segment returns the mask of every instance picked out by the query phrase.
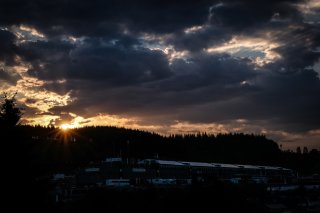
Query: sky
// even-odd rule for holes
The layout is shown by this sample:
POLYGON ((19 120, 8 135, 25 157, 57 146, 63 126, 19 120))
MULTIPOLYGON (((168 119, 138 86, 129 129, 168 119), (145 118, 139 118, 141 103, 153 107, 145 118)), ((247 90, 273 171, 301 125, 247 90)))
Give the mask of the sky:
POLYGON ((298 146, 320 149, 320 0, 314 0, 196 0, 192 1, 184 0, 89 0, 57 0, 53 1, 39 0, 2 0, 0 10, 0 92, 17 93, 18 104, 25 109, 22 124, 54 125, 58 127, 76 127, 96 125, 117 126, 151 131, 166 135, 171 134, 186 134, 204 132, 215 134, 219 133, 238 132, 264 134, 269 138, 276 140, 285 149, 293 149, 298 146))

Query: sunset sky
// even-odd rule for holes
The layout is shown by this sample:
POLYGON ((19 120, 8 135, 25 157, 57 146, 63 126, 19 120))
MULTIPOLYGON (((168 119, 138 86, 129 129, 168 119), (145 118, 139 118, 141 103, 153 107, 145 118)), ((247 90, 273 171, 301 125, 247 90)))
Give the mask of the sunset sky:
POLYGON ((18 93, 17 98, 20 105, 26 109, 23 118, 23 124, 54 125, 60 127, 78 127, 90 125, 109 125, 141 129, 166 134, 179 133, 184 134, 201 132, 214 133, 239 132, 262 134, 277 141, 286 149, 301 146, 312 148, 320 148, 320 0, 305 1, 295 0, 196 0, 192 1, 162 0, 89 0, 70 0, 40 1, 2 0, 0 8, 0 92, 18 93))

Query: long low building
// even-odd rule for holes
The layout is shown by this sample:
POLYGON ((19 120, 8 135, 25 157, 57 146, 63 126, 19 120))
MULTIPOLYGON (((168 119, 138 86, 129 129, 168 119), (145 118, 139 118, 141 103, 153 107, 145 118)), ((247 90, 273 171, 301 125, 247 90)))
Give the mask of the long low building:
POLYGON ((166 174, 171 172, 171 176, 177 174, 177 171, 188 171, 189 177, 194 176, 198 176, 211 177, 211 176, 228 178, 232 177, 241 176, 257 177, 262 176, 272 178, 278 177, 281 178, 289 178, 295 176, 295 174, 293 170, 281 167, 267 166, 251 165, 229 164, 216 163, 196 162, 174 161, 163 160, 153 159, 146 159, 138 162, 139 166, 145 167, 159 171, 159 176, 161 176, 161 172, 166 174))
POLYGON ((172 183, 174 179, 178 183, 191 182, 188 180, 196 180, 209 181, 213 179, 228 180, 232 182, 239 182, 245 180, 260 183, 265 183, 273 181, 283 182, 287 182, 295 177, 295 173, 293 170, 281 167, 252 165, 228 164, 218 163, 196 162, 177 161, 154 159, 147 159, 136 161, 133 163, 127 163, 133 161, 124 160, 120 158, 107 158, 105 161, 92 167, 85 168, 77 174, 77 183, 84 185, 89 185, 96 184, 103 185, 110 180, 123 179, 130 180, 131 184, 154 183, 162 182, 165 183, 172 183))

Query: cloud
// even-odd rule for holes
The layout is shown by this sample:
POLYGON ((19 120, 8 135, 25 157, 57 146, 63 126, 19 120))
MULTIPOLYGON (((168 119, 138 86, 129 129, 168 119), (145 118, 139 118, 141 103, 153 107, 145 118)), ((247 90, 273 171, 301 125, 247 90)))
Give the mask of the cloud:
POLYGON ((279 60, 282 57, 274 50, 280 45, 275 42, 271 41, 267 38, 243 37, 234 36, 230 41, 219 45, 211 47, 205 50, 208 52, 224 52, 228 53, 234 57, 247 58, 251 60, 259 66, 263 66, 272 62, 279 60))
MULTIPOLYGON (((246 61, 238 61, 226 55, 209 55, 205 56, 201 55, 191 61, 186 62, 181 60, 175 61, 170 65, 171 75, 152 81, 148 81, 138 84, 134 84, 128 83, 124 85, 108 86, 109 79, 100 79, 99 81, 92 79, 67 80, 66 84, 73 90, 73 95, 78 98, 72 103, 66 106, 55 107, 51 110, 54 114, 62 111, 73 112, 88 117, 94 116, 100 112, 115 114, 132 117, 138 117, 161 122, 168 122, 175 118, 183 120, 188 118, 188 115, 183 113, 184 108, 192 109, 198 105, 202 105, 208 103, 213 103, 236 97, 242 94, 254 92, 254 86, 240 84, 244 81, 255 78, 256 72, 246 61)), ((168 60, 166 62, 168 67, 168 60)))
POLYGON ((190 28, 186 28, 182 31, 176 33, 170 37, 167 41, 168 44, 172 44, 177 50, 187 50, 195 52, 196 51, 200 51, 209 47, 215 45, 226 42, 232 38, 232 32, 227 29, 222 27, 218 27, 214 25, 210 25, 205 22, 204 24, 199 26, 198 29, 194 30, 190 32, 190 28))
POLYGON ((30 111, 25 121, 30 123, 45 122, 59 125, 68 121, 70 124, 85 125, 97 123, 130 126, 165 133, 188 131, 251 131, 259 133, 266 132, 283 141, 293 135, 307 135, 320 128, 318 121, 320 104, 318 96, 320 91, 319 64, 320 33, 317 12, 319 8, 316 1, 282 0, 265 0, 257 2, 253 0, 221 1, 210 0, 190 1, 174 1, 146 0, 130 1, 121 0, 99 1, 22 1, 11 0, 2 2, 0 10, 0 72, 1 90, 21 91, 19 98, 30 111), (284 137, 277 137, 285 132, 284 137))
MULTIPOLYGON (((320 53, 316 50, 320 45, 320 32, 317 27, 313 26, 306 25, 306 26, 302 25, 293 27, 287 31, 281 32, 281 36, 277 39, 280 45, 276 48, 274 48, 274 51, 281 55, 281 60, 275 62, 274 65, 282 67, 285 69, 293 71, 294 70, 299 70, 303 69, 308 66, 312 65, 320 58, 320 53)), ((277 34, 274 35, 277 36, 277 34)))
POLYGON ((12 33, 5 29, 1 29, 0 27, 0 50, 1 48, 0 55, 0 61, 4 62, 6 64, 10 65, 14 63, 15 57, 17 53, 18 49, 16 45, 14 44, 15 40, 15 37, 12 33))
POLYGON ((13 85, 20 79, 21 79, 20 75, 19 75, 16 73, 12 73, 3 69, 0 68, 0 81, 2 81, 2 83, 7 83, 11 85, 13 85))
POLYGON ((52 36, 60 35, 64 33, 76 36, 82 35, 89 36, 114 35, 128 28, 134 31, 140 32, 141 30, 149 32, 165 33, 174 31, 185 27, 191 25, 201 24, 207 17, 208 8, 212 2, 211 0, 191 1, 173 1, 167 2, 159 0, 140 0, 136 1, 116 0, 81 1, 71 0, 67 1, 61 0, 50 2, 22 1, 3 1, 0 13, 1 25, 17 25, 23 23, 36 28, 47 35, 52 36))
POLYGON ((279 19, 290 19, 295 21, 299 21, 301 19, 301 15, 295 4, 303 1, 296 0, 274 0, 270 1, 266 0, 259 1, 249 0, 242 0, 236 1, 226 0, 219 4, 213 5, 210 9, 210 22, 215 25, 228 27, 236 31, 244 32, 246 30, 250 30, 253 28, 258 28, 264 25, 269 23, 276 13, 279 19))
POLYGON ((112 42, 96 39, 86 39, 80 46, 73 46, 67 43, 61 42, 41 42, 33 43, 22 46, 26 53, 24 58, 32 63, 33 67, 27 71, 29 74, 44 80, 57 80, 61 79, 76 80, 82 80, 103 81, 105 86, 112 85, 126 85, 135 84, 162 79, 172 74, 166 57, 162 51, 148 49, 141 47, 123 46, 122 41, 112 42))

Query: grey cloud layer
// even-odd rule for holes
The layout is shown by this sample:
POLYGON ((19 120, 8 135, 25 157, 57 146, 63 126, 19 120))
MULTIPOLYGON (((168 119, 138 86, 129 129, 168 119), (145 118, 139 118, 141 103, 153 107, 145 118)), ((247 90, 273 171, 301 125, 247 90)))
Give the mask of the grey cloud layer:
POLYGON ((9 64, 13 64, 14 62, 14 57, 17 53, 18 49, 16 45, 14 44, 15 38, 15 36, 11 33, 5 30, 0 29, 0 61, 4 61, 9 64))
MULTIPOLYGON (((247 1, 199 1, 95 1, 91 3, 71 0, 50 2, 42 1, 12 1, 4 2, 0 10, 0 25, 7 27, 21 24, 33 27, 46 35, 47 40, 15 44, 16 37, 7 30, 0 30, 0 60, 13 65, 16 54, 32 65, 28 71, 29 75, 49 82, 43 87, 61 94, 71 91, 76 100, 68 106, 51 108, 52 113, 73 112, 85 116, 93 116, 99 113, 108 113, 134 116, 159 122, 178 120, 201 123, 226 122, 242 118, 266 125, 266 128, 277 128, 290 131, 306 131, 320 128, 320 124, 316 118, 320 117, 320 80, 316 72, 310 68, 319 58, 320 34, 318 25, 312 25, 303 22, 303 17, 296 6, 300 1, 247 1), (239 59, 224 53, 207 53, 204 49, 227 42, 234 36, 263 37, 263 32, 278 32, 271 40, 280 44, 274 51, 282 57, 263 67, 258 67, 248 58, 239 59), (177 58, 169 60, 168 55, 159 49, 151 49, 146 46, 146 35, 154 36, 153 45, 160 41, 162 46, 170 45, 176 50, 189 52, 185 59, 177 58), (185 33, 184 30, 196 26, 203 26, 193 33, 185 33), (69 35, 79 39, 75 42, 65 40, 69 35), (65 80, 65 83, 55 83, 56 80, 65 80)), ((8 73, 0 69, 0 78, 9 81, 8 73)))

